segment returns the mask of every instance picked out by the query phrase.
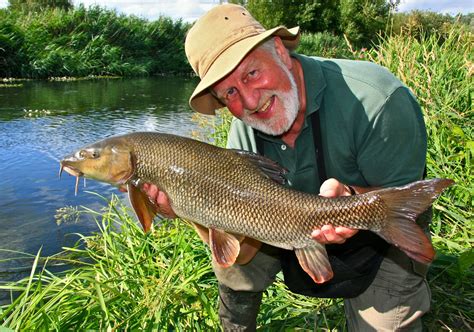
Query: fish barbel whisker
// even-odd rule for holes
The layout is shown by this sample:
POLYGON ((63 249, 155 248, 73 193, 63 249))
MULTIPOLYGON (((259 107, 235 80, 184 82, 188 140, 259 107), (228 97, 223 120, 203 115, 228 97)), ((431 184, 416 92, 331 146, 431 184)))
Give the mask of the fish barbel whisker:
POLYGON ((77 176, 76 175, 75 190, 75 195, 76 197, 78 192, 79 178, 81 177, 77 176))

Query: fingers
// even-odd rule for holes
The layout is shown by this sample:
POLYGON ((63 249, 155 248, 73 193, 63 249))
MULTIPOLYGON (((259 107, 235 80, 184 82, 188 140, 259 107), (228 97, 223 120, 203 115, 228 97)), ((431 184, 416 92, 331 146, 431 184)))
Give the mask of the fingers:
POLYGON ((324 181, 320 188, 320 195, 325 197, 329 197, 350 196, 351 194, 350 189, 345 185, 339 181, 333 178, 331 178, 325 181, 324 181))
POLYGON ((175 219, 177 216, 173 210, 167 196, 164 192, 160 191, 158 191, 156 201, 159 207, 160 214, 168 218, 175 219))
POLYGON ((340 244, 345 242, 349 238, 355 235, 359 231, 357 230, 339 226, 334 228, 332 225, 324 225, 321 229, 317 229, 313 231, 311 235, 313 239, 323 244, 340 244))
POLYGON ((142 189, 157 206, 158 208, 158 214, 166 218, 172 219, 178 217, 173 210, 166 194, 162 191, 160 191, 158 187, 152 184, 146 183, 142 185, 142 189))

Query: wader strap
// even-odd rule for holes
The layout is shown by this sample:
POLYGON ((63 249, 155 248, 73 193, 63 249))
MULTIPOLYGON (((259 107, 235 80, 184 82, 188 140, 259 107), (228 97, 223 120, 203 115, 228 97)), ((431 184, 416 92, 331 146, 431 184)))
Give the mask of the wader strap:
POLYGON ((317 163, 320 185, 320 187, 327 178, 324 161, 324 155, 323 151, 321 134, 320 117, 320 111, 318 110, 312 115, 312 127, 315 150, 315 154, 317 163))

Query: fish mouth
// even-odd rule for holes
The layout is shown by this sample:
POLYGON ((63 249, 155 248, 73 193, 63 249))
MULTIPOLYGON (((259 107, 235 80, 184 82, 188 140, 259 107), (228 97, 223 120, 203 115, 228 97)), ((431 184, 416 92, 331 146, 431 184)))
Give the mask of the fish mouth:
POLYGON ((65 171, 69 174, 73 176, 80 177, 84 175, 84 173, 83 173, 76 168, 73 167, 69 165, 64 165, 63 161, 62 163, 61 161, 60 166, 59 176, 61 179, 62 172, 65 171))
POLYGON ((75 195, 77 196, 79 182, 79 178, 83 176, 84 174, 76 168, 70 165, 66 165, 67 161, 64 160, 60 162, 59 178, 61 178, 61 177, 63 170, 67 172, 69 174, 76 177, 75 190, 75 195))

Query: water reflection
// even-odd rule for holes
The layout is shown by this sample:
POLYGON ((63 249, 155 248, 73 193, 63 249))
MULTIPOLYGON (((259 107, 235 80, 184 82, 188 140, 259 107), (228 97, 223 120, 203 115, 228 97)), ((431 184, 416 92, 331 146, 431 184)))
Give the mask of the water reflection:
MULTIPOLYGON (((77 232, 86 233, 96 230, 95 223, 85 223, 56 225, 54 217, 56 210, 68 205, 83 205, 94 208, 98 208, 104 204, 95 196, 80 190, 78 196, 74 198, 74 177, 64 176, 62 180, 58 180, 59 159, 83 145, 105 137, 133 131, 158 131, 190 136, 192 130, 196 130, 196 125, 192 120, 187 100, 196 84, 192 79, 176 78, 148 78, 143 79, 119 79, 70 82, 25 82, 22 88, 0 88, 0 248, 36 253, 41 246, 44 255, 50 255, 75 242, 77 237, 65 235, 77 232)), ((4 280, 5 271, 21 268, 19 261, 2 261, 2 259, 16 255, 3 251, 0 255, 0 280, 4 280)), ((107 196, 118 191, 110 186, 88 180, 87 189, 107 196)))

